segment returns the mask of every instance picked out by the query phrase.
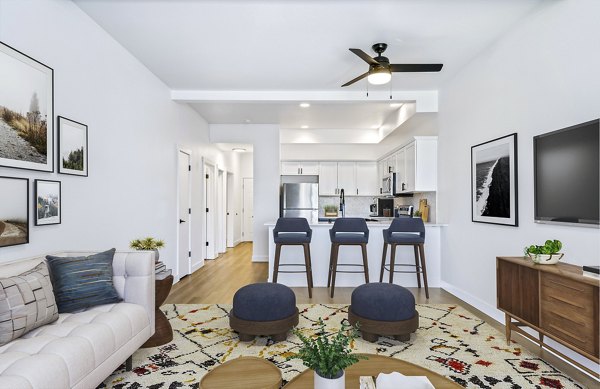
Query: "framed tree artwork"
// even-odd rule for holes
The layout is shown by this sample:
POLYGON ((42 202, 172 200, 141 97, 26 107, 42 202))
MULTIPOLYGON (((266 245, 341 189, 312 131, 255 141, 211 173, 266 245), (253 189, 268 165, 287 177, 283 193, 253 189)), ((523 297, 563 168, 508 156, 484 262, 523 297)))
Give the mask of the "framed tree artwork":
POLYGON ((472 202, 472 222, 478 222, 514 226, 518 226, 517 167, 517 134, 515 133, 471 147, 472 202))
POLYGON ((54 172, 54 154, 53 69, 9 46, 0 41, 0 166, 49 172, 54 172))
POLYGON ((29 243, 29 180, 25 178, 5 177, 0 177, 0 247, 4 247, 29 243))
POLYGON ((34 207, 35 211, 35 225, 37 226, 59 224, 61 223, 61 210, 62 206, 61 189, 61 181, 39 180, 35 180, 34 187, 34 194, 35 203, 34 207))
POLYGON ((88 177, 88 129, 87 125, 75 121, 58 115, 58 173, 65 174, 83 176, 88 177))

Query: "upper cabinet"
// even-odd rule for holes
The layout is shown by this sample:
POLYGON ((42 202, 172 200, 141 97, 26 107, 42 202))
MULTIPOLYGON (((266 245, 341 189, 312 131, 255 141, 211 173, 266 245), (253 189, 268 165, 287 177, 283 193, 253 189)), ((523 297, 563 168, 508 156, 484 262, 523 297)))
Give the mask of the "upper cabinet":
POLYGON ((340 194, 341 189, 344 189, 345 196, 376 196, 379 192, 379 183, 378 166, 377 162, 321 162, 319 168, 319 195, 324 196, 336 196, 340 194))
POLYGON ((338 162, 338 189, 344 189, 344 194, 350 196, 355 195, 356 191, 355 166, 355 162, 338 162))
POLYGON ((324 196, 333 196, 338 195, 338 162, 321 162, 319 166, 319 195, 324 196))
POLYGON ((319 175, 319 162, 281 162, 281 175, 319 175))
POLYGON ((396 158, 395 173, 396 171, 396 193, 437 191, 437 137, 415 137, 415 140, 402 148, 395 154, 396 158))
POLYGON ((378 173, 378 166, 377 162, 356 162, 355 167, 356 195, 361 196, 375 196, 379 195, 379 187, 381 183, 378 173))

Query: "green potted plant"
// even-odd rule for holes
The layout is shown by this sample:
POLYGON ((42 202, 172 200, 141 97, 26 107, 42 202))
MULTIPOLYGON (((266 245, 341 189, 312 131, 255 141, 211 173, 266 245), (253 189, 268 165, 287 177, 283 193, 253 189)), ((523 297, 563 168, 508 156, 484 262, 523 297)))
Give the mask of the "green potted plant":
POLYGON ((155 252, 155 261, 158 262, 159 260, 159 249, 164 247, 165 245, 163 240, 157 239, 150 237, 145 237, 147 238, 135 239, 130 242, 130 248, 137 250, 151 250, 155 252))
POLYGON ((556 264, 562 258, 564 254, 559 252, 562 247, 561 241, 557 240, 547 240, 543 246, 537 245, 532 245, 525 247, 524 251, 525 255, 530 257, 534 263, 539 264, 556 264))
POLYGON ((323 207, 324 211, 324 215, 326 216, 333 217, 337 217, 338 215, 338 210, 337 206, 333 205, 326 205, 323 207))
POLYGON ((340 329, 335 334, 327 335, 323 320, 319 317, 318 324, 319 329, 315 336, 311 337, 306 337, 299 330, 294 330, 294 334, 298 336, 302 343, 301 347, 295 355, 288 357, 288 360, 297 358, 302 360, 303 364, 314 371, 314 389, 345 389, 345 369, 362 359, 368 359, 360 355, 352 354, 351 342, 359 336, 358 327, 353 327, 343 323, 340 329))

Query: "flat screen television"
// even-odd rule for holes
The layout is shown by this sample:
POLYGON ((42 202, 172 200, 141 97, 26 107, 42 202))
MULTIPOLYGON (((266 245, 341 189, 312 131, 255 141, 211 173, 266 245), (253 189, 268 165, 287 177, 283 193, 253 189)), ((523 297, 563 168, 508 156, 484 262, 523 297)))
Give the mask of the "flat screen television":
POLYGON ((594 226, 600 227, 600 120, 591 121, 534 137, 534 159, 535 221, 542 223, 555 223, 594 226))

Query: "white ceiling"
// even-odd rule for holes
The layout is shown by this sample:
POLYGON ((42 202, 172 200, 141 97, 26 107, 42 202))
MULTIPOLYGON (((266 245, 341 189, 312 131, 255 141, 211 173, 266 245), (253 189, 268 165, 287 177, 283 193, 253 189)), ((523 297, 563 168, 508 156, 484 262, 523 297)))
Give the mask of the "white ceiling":
POLYGON ((216 147, 221 150, 224 151, 232 151, 235 149, 243 149, 246 150, 242 152, 253 152, 253 145, 251 144, 239 143, 215 143, 216 147))
MULTIPOLYGON (((360 48, 369 53, 372 43, 385 42, 390 45, 385 54, 394 63, 444 63, 444 69, 439 74, 394 74, 392 87, 396 90, 415 90, 438 89, 443 82, 516 21, 530 11, 543 0, 263 0, 74 0, 78 5, 172 89, 201 90, 340 90, 340 85, 367 70, 367 65, 347 49, 360 48)), ((365 90, 365 80, 346 89, 358 91, 365 90)), ((377 87, 386 91, 389 86, 377 87)), ((214 106, 213 111, 224 108, 214 106)))
POLYGON ((209 123, 221 124, 244 123, 279 124, 282 129, 302 129, 305 125, 309 129, 368 129, 379 128, 391 112, 398 109, 398 105, 392 105, 388 103, 353 102, 343 103, 313 103, 307 108, 300 107, 298 102, 288 103, 226 103, 191 103, 192 107, 198 111, 209 123))

